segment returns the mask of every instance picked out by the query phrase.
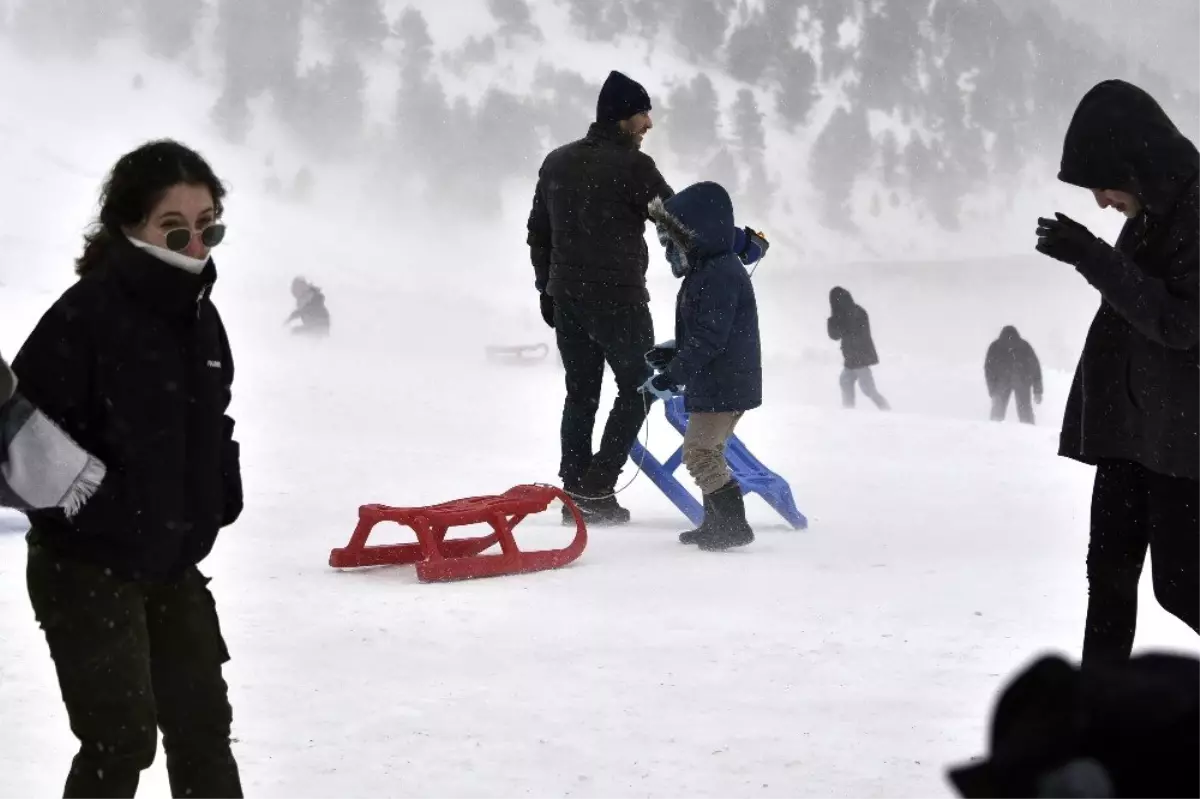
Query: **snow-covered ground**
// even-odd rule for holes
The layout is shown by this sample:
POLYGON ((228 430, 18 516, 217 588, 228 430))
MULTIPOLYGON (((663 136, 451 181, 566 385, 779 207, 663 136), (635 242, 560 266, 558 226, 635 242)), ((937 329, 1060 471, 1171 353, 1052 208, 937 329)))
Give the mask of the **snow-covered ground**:
MULTIPOLYGON (((756 277, 767 341, 767 405, 748 416, 739 434, 762 460, 788 478, 811 528, 791 532, 756 498, 748 503, 759 541, 740 552, 705 555, 675 542, 684 519, 641 477, 622 495, 637 523, 619 530, 593 530, 584 557, 564 571, 428 586, 404 568, 339 573, 325 566, 330 548, 346 544, 360 503, 425 504, 555 478, 561 377, 553 358, 525 369, 490 365, 482 357, 485 344, 550 341, 537 316, 519 231, 458 229, 433 253, 427 230, 390 225, 340 206, 299 209, 257 195, 256 160, 217 144, 197 113, 164 131, 197 143, 232 180, 229 240, 216 255, 222 276, 214 294, 230 330, 237 367, 235 404, 248 506, 206 562, 233 660, 226 669, 235 711, 236 748, 248 793, 261 796, 945 796, 944 767, 982 751, 991 702, 1004 679, 1041 650, 1078 651, 1086 598, 1084 568, 1090 471, 1053 455, 1070 369, 1096 297, 1062 266, 1034 259, 1006 265, 874 266, 788 276, 778 251, 756 277), (885 359, 877 377, 896 412, 837 408, 837 356, 824 334, 824 295, 833 279, 850 287, 871 311, 885 359), (1011 320, 1028 333, 1047 361, 1047 395, 1036 427, 987 424, 980 362, 990 337, 1011 320), (301 271, 328 291, 335 335, 326 342, 296 341, 283 331, 288 280, 301 271)), ((0 351, 10 355, 63 286, 102 171, 153 122, 95 116, 96 126, 70 127, 68 113, 90 114, 87 83, 70 88, 65 70, 40 77, 76 94, 42 102, 5 83, 0 94, 0 171, 12 187, 0 236, 0 351)), ((59 790, 74 747, 46 648, 26 599, 21 517, 0 515, 0 796, 49 795, 59 790)), ((1147 586, 1137 646, 1199 649, 1191 632, 1157 608, 1147 586)), ((519 527, 526 546, 555 545, 568 537, 551 512, 519 527)), ((667 330, 674 284, 656 259, 654 310, 661 331, 667 330)), ((666 455, 679 439, 656 411, 646 432, 651 450, 666 455)), ((144 795, 167 793, 161 756, 146 781, 144 795)))

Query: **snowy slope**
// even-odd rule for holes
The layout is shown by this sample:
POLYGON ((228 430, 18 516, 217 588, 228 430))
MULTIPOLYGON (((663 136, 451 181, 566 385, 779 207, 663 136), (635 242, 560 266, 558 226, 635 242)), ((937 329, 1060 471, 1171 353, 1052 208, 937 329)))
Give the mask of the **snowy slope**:
MULTIPOLYGON (((562 378, 552 360, 526 370, 489 366, 482 357, 483 344, 550 340, 532 301, 520 233, 454 229, 451 247, 428 252, 429 230, 351 200, 302 208, 265 196, 263 153, 223 146, 207 126, 208 89, 183 73, 107 51, 90 71, 43 65, 25 84, 0 84, 0 170, 10 185, 0 243, 0 351, 10 355, 63 286, 104 170, 119 153, 151 134, 178 135, 206 152, 231 183, 229 242, 221 247, 216 298, 231 334, 237 366, 234 408, 242 446, 248 509, 206 562, 233 660, 226 671, 235 709, 235 744, 248 794, 267 796, 694 796, 945 795, 944 766, 981 751, 991 700, 1003 679, 1042 648, 1075 653, 1083 621, 1089 470, 1055 457, 1057 419, 1094 294, 1056 264, 1031 259, 917 268, 862 266, 789 277, 771 265, 789 258, 780 246, 756 276, 767 348, 767 407, 748 416, 741 436, 765 462, 788 477, 812 527, 787 531, 762 503, 749 502, 759 541, 744 551, 706 557, 674 541, 685 520, 641 477, 622 496, 639 521, 625 530, 595 530, 584 557, 568 570, 464 584, 422 585, 404 568, 338 574, 325 566, 329 550, 347 541, 359 503, 423 504, 554 478, 562 378), (825 292, 834 280, 851 288, 871 311, 884 357, 878 380, 898 410, 890 415, 836 408, 836 356, 823 336, 825 292), (990 336, 1009 320, 1026 330, 1051 367, 1039 428, 986 424, 980 361, 990 336), (328 293, 336 335, 326 342, 295 342, 279 326, 290 307, 286 284, 297 271, 313 277, 328 293), (135 71, 148 77, 141 95, 128 85, 135 71)), ((2 797, 58 792, 73 746, 48 655, 25 596, 20 518, 0 516, 0 765, 2 797)), ((1190 631, 1158 609, 1147 589, 1138 646, 1198 648, 1190 631)), ((566 540, 554 513, 525 522, 522 541, 533 546, 566 540)), ((659 330, 667 330, 674 283, 656 261, 652 287, 659 330)), ((665 456, 679 440, 656 412, 645 431, 651 449, 665 456)), ((167 793, 161 756, 143 794, 167 793)), ((0 72, 27 67, 0 50, 0 72)), ((275 163, 295 163, 298 156, 277 145, 275 163)))

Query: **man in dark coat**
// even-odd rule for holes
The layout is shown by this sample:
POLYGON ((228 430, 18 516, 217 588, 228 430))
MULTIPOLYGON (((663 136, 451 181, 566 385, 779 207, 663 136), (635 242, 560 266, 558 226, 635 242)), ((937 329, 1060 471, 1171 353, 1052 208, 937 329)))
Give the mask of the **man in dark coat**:
POLYGON ((1058 656, 1042 656, 1008 684, 993 708, 988 757, 952 768, 948 775, 959 796, 971 798, 1012 797, 1194 797, 1200 794, 1200 771, 1197 767, 1197 752, 1200 747, 1200 662, 1195 657, 1153 653, 1080 671, 1058 656))
POLYGON ((1038 358, 1031 345, 1021 337, 1015 326, 1005 326, 997 339, 989 347, 986 355, 984 368, 987 387, 993 402, 991 416, 992 421, 1004 421, 1010 398, 1015 397, 1020 422, 1031 425, 1035 423, 1033 403, 1041 404, 1043 393, 1042 373, 1038 358))
POLYGON ((1197 509, 1200 474, 1200 439, 1198 233, 1200 157, 1194 144, 1182 135, 1154 99, 1136 86, 1114 80, 1098 84, 1082 98, 1066 133, 1059 180, 1091 190, 1099 206, 1119 209, 1128 218, 1114 248, 1065 215, 1039 219, 1037 250, 1073 267, 1100 292, 1101 304, 1088 333, 1068 399, 1060 440, 1060 455, 1096 466, 1088 557, 1089 601, 1083 647, 1083 666, 1129 658, 1135 632, 1139 578, 1148 547, 1151 553, 1155 595, 1161 605, 1197 631, 1200 619, 1200 539, 1197 509))
POLYGON ((645 277, 649 257, 644 238, 650 200, 673 194, 650 157, 639 151, 642 138, 651 128, 649 95, 641 85, 615 70, 609 75, 598 97, 596 120, 584 138, 550 152, 541 167, 528 224, 528 239, 543 318, 554 330, 566 375, 566 396, 561 425, 561 459, 559 475, 590 523, 617 524, 629 522, 629 513, 618 504, 613 491, 650 404, 637 390, 651 373, 642 355, 655 344, 645 277), (613 372, 619 390, 598 450, 593 455, 592 442, 606 361, 613 372))
POLYGON ((751 543, 755 537, 746 519, 742 492, 725 458, 726 445, 743 414, 762 405, 761 347, 755 293, 744 263, 735 252, 736 241, 732 201, 724 188, 713 182, 702 182, 689 187, 667 201, 654 200, 649 209, 674 274, 684 280, 677 297, 674 351, 659 374, 647 381, 643 391, 663 398, 682 391, 689 416, 683 447, 683 462, 704 496, 705 521, 698 529, 681 534, 680 541, 708 550, 722 550, 751 543))
POLYGON ((864 394, 882 410, 890 410, 888 402, 877 390, 871 369, 879 360, 870 329, 869 317, 865 309, 855 303, 850 292, 839 286, 832 289, 830 293, 831 315, 826 326, 831 339, 840 341, 844 360, 844 368, 840 380, 844 407, 852 409, 855 405, 855 384, 861 385, 864 394))

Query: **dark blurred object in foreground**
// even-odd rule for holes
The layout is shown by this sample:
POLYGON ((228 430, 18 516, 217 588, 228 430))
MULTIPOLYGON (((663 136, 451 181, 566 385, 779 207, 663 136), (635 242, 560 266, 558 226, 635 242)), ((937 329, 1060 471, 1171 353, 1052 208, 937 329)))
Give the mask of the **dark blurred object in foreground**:
POLYGON ((1200 795, 1200 659, 1183 655, 1146 654, 1119 664, 1101 664, 1084 672, 1057 656, 1041 657, 1008 685, 996 705, 991 727, 990 750, 985 759, 951 769, 948 776, 961 797, 987 797, 1195 797, 1200 795))

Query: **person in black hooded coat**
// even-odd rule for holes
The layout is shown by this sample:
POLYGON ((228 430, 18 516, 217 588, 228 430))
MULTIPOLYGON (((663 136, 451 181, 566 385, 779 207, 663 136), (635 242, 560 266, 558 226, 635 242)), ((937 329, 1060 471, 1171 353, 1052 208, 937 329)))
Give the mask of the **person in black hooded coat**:
POLYGON ((993 400, 991 416, 992 421, 1003 421, 1011 398, 1015 397, 1020 422, 1033 425, 1035 421, 1033 403, 1041 404, 1043 393, 1042 373, 1039 360, 1032 346, 1022 338, 1016 328, 1010 325, 1003 328, 998 338, 989 346, 985 359, 984 372, 989 395, 993 400))
POLYGON ((1198 235, 1200 157, 1194 144, 1182 135, 1153 98, 1133 85, 1112 79, 1097 85, 1083 97, 1066 132, 1059 180, 1090 190, 1100 206, 1119 209, 1128 219, 1113 247, 1064 215, 1039 219, 1037 250, 1075 267, 1100 293, 1101 304, 1089 331, 1069 394, 1060 437, 1060 455, 1096 466, 1087 567, 1090 591, 1081 665, 1128 659, 1135 635, 1138 583, 1147 549, 1151 552, 1154 592, 1161 606, 1200 632, 1200 540, 1197 508, 1200 473, 1200 437, 1198 235))
POLYGON ((831 339, 839 341, 843 355, 844 368, 839 379, 844 408, 855 408, 855 385, 861 386, 863 392, 880 410, 890 410, 889 404, 876 387, 871 367, 880 363, 871 332, 869 316, 865 309, 854 301, 849 291, 837 285, 830 292, 831 315, 827 323, 828 334, 831 339))

